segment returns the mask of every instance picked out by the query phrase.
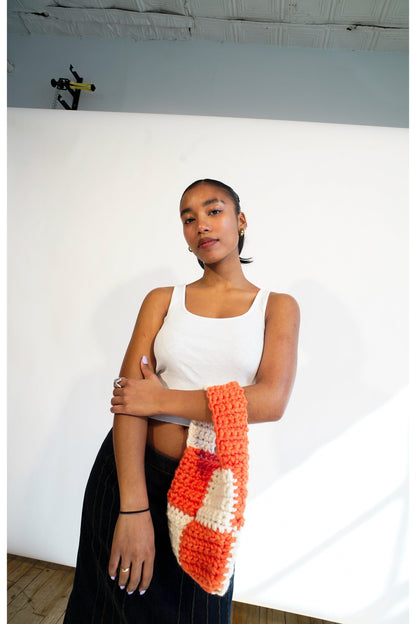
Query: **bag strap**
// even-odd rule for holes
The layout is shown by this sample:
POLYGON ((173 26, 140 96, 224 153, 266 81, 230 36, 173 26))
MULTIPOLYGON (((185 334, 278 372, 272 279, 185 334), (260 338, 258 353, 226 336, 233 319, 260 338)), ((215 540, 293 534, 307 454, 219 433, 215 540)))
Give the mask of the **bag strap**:
POLYGON ((233 381, 223 385, 208 387, 206 391, 209 407, 212 413, 216 440, 217 453, 222 469, 230 469, 233 474, 238 500, 235 518, 235 525, 238 530, 244 523, 243 515, 247 496, 248 468, 248 445, 247 401, 243 390, 237 382, 233 381))

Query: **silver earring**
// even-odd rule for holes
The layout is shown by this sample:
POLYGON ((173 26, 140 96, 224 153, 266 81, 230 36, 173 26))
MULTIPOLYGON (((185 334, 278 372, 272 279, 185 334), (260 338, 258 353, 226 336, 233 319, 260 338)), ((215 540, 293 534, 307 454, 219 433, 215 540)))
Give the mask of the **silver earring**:
POLYGON ((193 251, 189 246, 188 248, 189 252, 193 253, 193 251))

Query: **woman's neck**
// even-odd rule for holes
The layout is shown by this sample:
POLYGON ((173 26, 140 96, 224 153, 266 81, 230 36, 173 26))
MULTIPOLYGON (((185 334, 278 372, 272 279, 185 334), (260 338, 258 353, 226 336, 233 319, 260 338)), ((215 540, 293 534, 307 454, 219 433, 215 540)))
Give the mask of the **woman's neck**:
POLYGON ((240 289, 246 289, 253 286, 247 279, 244 274, 238 259, 238 264, 234 263, 224 267, 223 263, 216 265, 211 265, 205 266, 204 275, 195 284, 206 287, 213 288, 220 290, 227 290, 235 288, 240 289))

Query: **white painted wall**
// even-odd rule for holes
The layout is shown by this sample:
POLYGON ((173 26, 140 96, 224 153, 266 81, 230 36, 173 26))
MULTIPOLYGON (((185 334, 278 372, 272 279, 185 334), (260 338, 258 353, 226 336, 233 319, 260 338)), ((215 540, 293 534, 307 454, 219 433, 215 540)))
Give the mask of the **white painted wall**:
POLYGON ((407 130, 399 129, 272 121, 177 116, 9 109, 9 455, 8 552, 74 565, 75 561, 83 490, 99 445, 112 424, 109 405, 112 389, 143 295, 154 286, 188 282, 200 275, 199 267, 186 249, 178 216, 178 200, 185 186, 198 177, 217 177, 237 188, 248 220, 247 253, 256 259, 246 270, 250 280, 273 290, 290 292, 298 299, 302 312, 299 371, 291 402, 282 422, 251 427, 251 475, 249 500, 236 577, 235 599, 348 624, 407 623, 407 573, 404 565, 407 523, 407 130))
POLYGON ((130 40, 10 35, 8 39, 8 57, 15 65, 15 71, 8 75, 8 105, 15 107, 51 108, 55 91, 50 85, 51 78, 72 77, 68 66, 72 63, 85 82, 93 82, 98 89, 94 92, 81 94, 80 110, 163 113, 278 119, 404 127, 408 127, 408 55, 404 53, 382 53, 336 50, 322 50, 197 41, 158 41, 136 42, 130 40))

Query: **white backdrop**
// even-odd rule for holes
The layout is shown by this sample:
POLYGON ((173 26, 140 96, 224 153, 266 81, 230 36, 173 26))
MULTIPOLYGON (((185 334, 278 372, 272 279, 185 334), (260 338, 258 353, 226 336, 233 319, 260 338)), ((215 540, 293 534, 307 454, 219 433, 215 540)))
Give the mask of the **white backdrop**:
POLYGON ((256 258, 245 272, 254 283, 296 296, 302 312, 298 377, 290 404, 282 422, 251 426, 251 473, 247 518, 238 560, 235 599, 339 622, 370 624, 404 624, 407 620, 407 576, 405 561, 407 522, 407 431, 408 409, 407 374, 407 129, 185 116, 9 109, 9 293, 8 550, 12 553, 75 565, 83 489, 97 451, 112 422, 109 406, 113 378, 118 372, 142 298, 152 287, 192 281, 201 274, 182 237, 177 205, 183 188, 199 177, 218 178, 238 191, 248 222, 246 254, 256 258))

